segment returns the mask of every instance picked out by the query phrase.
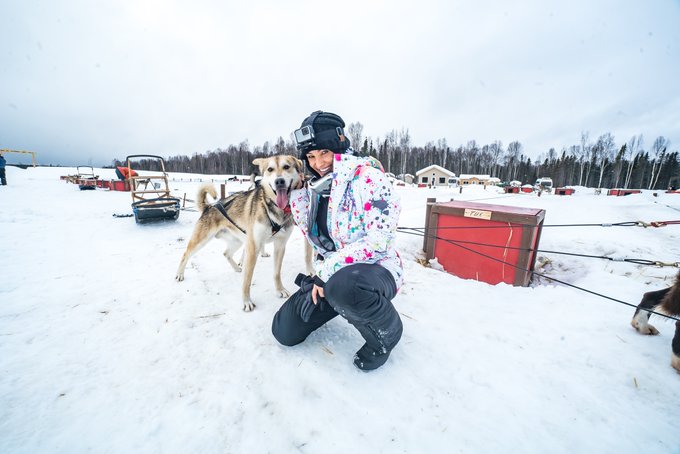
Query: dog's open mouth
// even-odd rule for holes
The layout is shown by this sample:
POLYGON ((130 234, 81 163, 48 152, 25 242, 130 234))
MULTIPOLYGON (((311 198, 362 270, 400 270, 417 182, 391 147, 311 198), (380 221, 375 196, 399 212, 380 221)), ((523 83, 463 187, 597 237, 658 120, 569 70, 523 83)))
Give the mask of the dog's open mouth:
POLYGON ((282 188, 276 190, 276 205, 282 210, 283 210, 287 207, 289 203, 288 188, 282 188))

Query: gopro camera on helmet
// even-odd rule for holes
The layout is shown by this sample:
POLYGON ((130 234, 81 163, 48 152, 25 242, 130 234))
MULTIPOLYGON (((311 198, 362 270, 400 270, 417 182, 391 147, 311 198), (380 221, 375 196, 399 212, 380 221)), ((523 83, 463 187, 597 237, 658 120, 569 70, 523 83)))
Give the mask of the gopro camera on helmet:
POLYGON ((314 137, 315 137, 313 128, 309 125, 300 128, 294 131, 294 137, 298 148, 314 143, 314 137))

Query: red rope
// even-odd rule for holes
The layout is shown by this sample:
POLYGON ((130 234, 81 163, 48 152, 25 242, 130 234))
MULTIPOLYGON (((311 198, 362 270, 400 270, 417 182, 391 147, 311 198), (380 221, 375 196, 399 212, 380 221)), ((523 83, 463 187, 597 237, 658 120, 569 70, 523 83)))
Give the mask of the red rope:
POLYGON ((680 224, 680 220, 675 220, 671 221, 653 221, 649 223, 650 226, 655 227, 662 227, 667 225, 676 224, 680 224))

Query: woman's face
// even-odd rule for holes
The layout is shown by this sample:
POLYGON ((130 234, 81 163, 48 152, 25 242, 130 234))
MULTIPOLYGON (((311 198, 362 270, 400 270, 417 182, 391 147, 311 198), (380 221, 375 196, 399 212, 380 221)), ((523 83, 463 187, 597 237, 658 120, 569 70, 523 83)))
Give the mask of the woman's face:
POLYGON ((331 172, 333 168, 334 154, 329 150, 314 150, 307 153, 307 157, 308 163, 312 169, 318 173, 322 177, 331 172))

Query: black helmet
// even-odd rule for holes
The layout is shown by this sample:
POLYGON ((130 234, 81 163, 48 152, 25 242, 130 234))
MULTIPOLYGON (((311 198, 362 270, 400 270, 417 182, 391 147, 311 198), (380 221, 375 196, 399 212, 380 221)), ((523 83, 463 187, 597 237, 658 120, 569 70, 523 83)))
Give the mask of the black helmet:
POLYGON ((350 147, 350 140, 346 137, 343 129, 345 124, 341 117, 333 113, 320 111, 315 111, 302 122, 301 127, 293 132, 293 139, 300 154, 302 159, 306 161, 306 155, 310 150, 327 149, 335 153, 345 153, 350 147))

